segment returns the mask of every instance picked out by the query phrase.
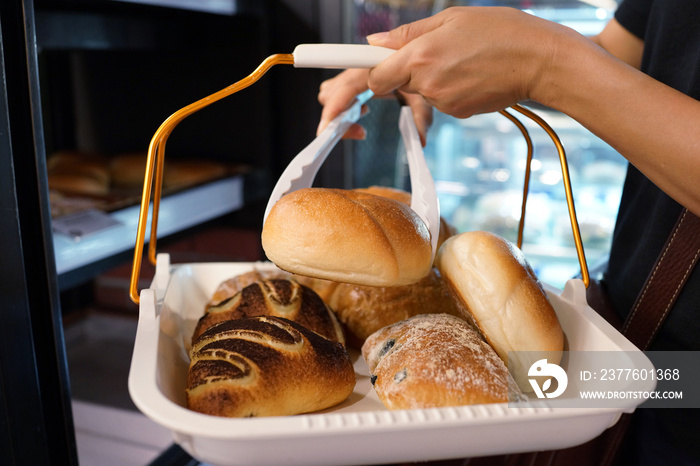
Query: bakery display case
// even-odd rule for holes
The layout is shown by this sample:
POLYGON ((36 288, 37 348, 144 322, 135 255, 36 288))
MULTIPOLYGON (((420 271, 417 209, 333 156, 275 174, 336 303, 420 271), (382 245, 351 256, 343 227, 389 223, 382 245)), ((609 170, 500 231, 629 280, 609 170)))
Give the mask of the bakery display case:
MULTIPOLYGON (((437 114, 426 151, 430 159, 440 196, 442 212, 461 231, 488 230, 516 242, 520 222, 527 148, 519 129, 498 114, 476 116, 468 120, 459 120, 437 114)), ((566 151, 580 232, 589 264, 594 267, 606 260, 610 245, 627 164, 626 160, 610 147, 571 119, 554 111, 534 106, 535 111, 555 129, 566 151)), ((523 121, 532 137, 534 148, 522 248, 539 277, 547 283, 560 287, 570 278, 578 274, 580 269, 567 211, 558 156, 548 136, 531 122, 523 121)))

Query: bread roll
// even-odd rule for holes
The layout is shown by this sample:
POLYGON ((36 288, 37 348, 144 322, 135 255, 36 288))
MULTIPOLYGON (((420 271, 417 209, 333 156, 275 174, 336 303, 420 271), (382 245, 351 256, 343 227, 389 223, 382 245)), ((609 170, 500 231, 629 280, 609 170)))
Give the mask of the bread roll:
POLYGON ((102 196, 109 193, 110 185, 110 174, 106 160, 99 155, 69 150, 54 152, 47 160, 47 167, 48 183, 50 188, 61 192, 87 195, 102 196))
POLYGON ((218 304, 227 299, 232 297, 247 286, 259 281, 271 279, 285 279, 292 276, 284 271, 271 269, 273 270, 254 270, 234 276, 220 283, 214 292, 209 302, 206 307, 208 308, 218 304))
MULTIPOLYGON (((461 315, 454 300, 436 268, 433 268, 427 276, 413 284, 391 287, 357 285, 301 276, 294 276, 299 282, 315 290, 335 312, 344 327, 349 346, 359 349, 369 335, 383 327, 419 314, 434 313, 446 313, 454 315, 461 315)), ((410 206, 411 194, 396 188, 376 186, 365 188, 359 188, 355 191, 386 197, 410 206)), ((438 247, 449 237, 455 234, 455 229, 441 217, 440 232, 438 247)))
POLYGON ((509 368, 519 386, 528 392, 527 372, 530 366, 536 361, 544 357, 551 363, 559 363, 564 342, 564 336, 559 320, 542 287, 521 251, 511 243, 497 235, 487 232, 473 231, 457 235, 447 240, 438 252, 437 265, 444 278, 454 292, 466 317, 473 322, 504 362, 508 364, 510 351, 511 362, 509 368), (539 356, 537 352, 548 352, 546 356, 539 356))
POLYGON ((442 313, 461 316, 457 303, 437 269, 433 268, 426 277, 414 284, 395 287, 376 287, 339 283, 330 297, 328 303, 344 326, 349 346, 360 348, 368 336, 381 328, 416 315, 442 313))
MULTIPOLYGON (((357 188, 356 191, 377 195, 395 200, 404 203, 410 207, 411 201, 411 193, 393 187, 373 186, 366 188, 357 188)), ((437 243, 437 247, 438 249, 446 239, 456 234, 457 230, 453 226, 449 224, 445 218, 441 216, 440 218, 439 235, 437 243)))
POLYGON ((177 189, 178 188, 191 186, 221 178, 227 174, 227 169, 225 165, 216 161, 200 159, 188 160, 173 160, 167 163, 164 172, 163 187, 177 189))
MULTIPOLYGON (((225 165, 215 161, 203 159, 169 159, 165 158, 163 169, 163 187, 173 189, 197 184, 222 177, 228 172, 225 165)), ((143 187, 147 162, 148 153, 144 152, 124 153, 113 157, 110 162, 110 168, 114 185, 123 188, 143 187)))
POLYGON ((125 153, 117 155, 111 158, 110 163, 110 169, 113 185, 117 187, 127 188, 134 187, 142 187, 144 182, 147 159, 147 152, 143 151, 144 152, 125 153))
POLYGON ((73 194, 97 196, 103 196, 109 194, 109 185, 96 178, 89 175, 82 174, 60 173, 49 173, 47 177, 48 183, 50 188, 66 194, 73 194))
POLYGON ((216 323, 226 320, 257 316, 274 316, 283 317, 296 322, 317 333, 329 339, 345 344, 342 329, 335 315, 313 290, 300 284, 295 281, 286 279, 273 279, 259 281, 245 287, 239 293, 215 306, 208 308, 197 324, 192 337, 193 342, 207 329, 216 323))
POLYGON ((365 188, 356 188, 355 191, 367 193, 384 197, 395 200, 402 203, 410 206, 411 200, 411 193, 397 188, 391 187, 373 185, 369 187, 365 188))
POLYGON ((416 409, 486 403, 507 402, 509 398, 509 375, 506 366, 494 351, 465 320, 445 314, 417 315, 377 331, 368 338, 362 348, 362 353, 368 364, 375 390, 382 403, 389 409, 416 409))
POLYGON ((331 407, 343 401, 352 393, 355 383, 355 375, 352 363, 343 345, 325 338, 299 324, 283 318, 262 316, 225 321, 208 329, 195 343, 190 352, 190 364, 187 383, 187 405, 190 409, 207 414, 230 417, 281 416, 311 412, 331 407))
POLYGON ((262 246, 269 259, 282 269, 300 275, 342 282, 376 286, 396 286, 414 283, 428 274, 431 268, 431 249, 429 233, 423 221, 407 205, 383 197, 351 190, 316 188, 306 188, 285 195, 273 206, 263 227, 262 236, 262 246))
POLYGON ((300 275, 293 275, 294 280, 305 286, 307 286, 315 291, 325 303, 329 304, 336 289, 340 283, 334 281, 302 276, 300 275))
POLYGON ((90 176, 99 180, 103 183, 109 184, 110 176, 107 162, 105 158, 98 154, 73 150, 63 150, 52 153, 47 160, 47 170, 49 173, 56 172, 69 172, 71 171, 90 176))

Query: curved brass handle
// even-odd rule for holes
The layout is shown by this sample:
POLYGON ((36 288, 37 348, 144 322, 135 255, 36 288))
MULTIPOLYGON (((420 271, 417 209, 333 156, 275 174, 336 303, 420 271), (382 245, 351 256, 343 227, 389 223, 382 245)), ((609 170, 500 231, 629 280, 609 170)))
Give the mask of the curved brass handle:
MULTIPOLYGON (((582 281, 587 289, 590 282, 588 269, 576 214, 567 160, 564 148, 557 134, 540 116, 528 109, 518 104, 511 107, 511 108, 529 118, 540 126, 551 138, 558 152, 562 171, 562 178, 565 190, 567 205, 578 258, 581 270, 582 281)), ((526 129, 519 120, 505 110, 498 112, 511 120, 520 130, 527 142, 528 150, 523 197, 518 235, 518 247, 522 248, 522 241, 527 197, 529 189, 530 169, 530 163, 532 159, 532 142, 526 129)))
POLYGON ((293 54, 277 54, 269 57, 265 60, 247 77, 211 95, 189 105, 174 113, 162 123, 154 135, 149 146, 135 247, 130 285, 130 298, 134 303, 139 304, 138 280, 140 273, 150 201, 151 190, 153 187, 153 208, 148 258, 151 263, 155 265, 156 261, 156 245, 158 217, 162 186, 165 144, 176 125, 180 123, 184 118, 209 105, 251 85, 261 78, 272 66, 279 64, 294 64, 293 54), (155 177, 155 185, 152 183, 155 177))
MULTIPOLYGON (((162 189, 165 144, 172 131, 184 118, 209 105, 251 85, 261 78, 272 66, 279 64, 294 64, 294 54, 275 54, 266 59, 247 77, 211 95, 180 109, 163 122, 154 135, 149 145, 135 246, 129 294, 134 303, 139 304, 138 279, 140 275, 151 191, 153 188, 153 208, 148 258, 154 266, 156 262, 156 248, 158 216, 162 189)), ((588 288, 589 278, 587 266, 574 206, 567 161, 563 146, 553 129, 541 118, 529 110, 517 104, 511 108, 528 117, 544 129, 552 139, 559 153, 570 218, 584 284, 588 288)), ((528 154, 521 217, 518 235, 518 247, 522 246, 525 212, 530 174, 530 162, 532 158, 532 143, 527 130, 517 118, 504 110, 499 113, 510 119, 520 129, 528 144, 528 154)))
POLYGON ((533 156, 533 145, 532 140, 526 127, 515 117, 506 110, 501 110, 499 113, 507 118, 517 126, 526 141, 527 147, 527 153, 525 169, 525 176, 521 209, 521 214, 519 224, 517 242, 517 246, 522 249, 527 199, 529 191, 529 184, 531 169, 531 163, 533 156))

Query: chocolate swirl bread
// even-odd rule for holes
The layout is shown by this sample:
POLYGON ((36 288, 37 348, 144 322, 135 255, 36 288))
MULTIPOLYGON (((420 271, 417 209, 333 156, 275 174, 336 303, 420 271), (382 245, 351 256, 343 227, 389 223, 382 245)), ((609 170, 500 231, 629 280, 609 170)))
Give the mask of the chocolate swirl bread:
POLYGON ((223 301, 233 296, 244 288, 259 281, 273 279, 281 279, 290 278, 291 274, 277 269, 265 270, 267 269, 259 270, 255 269, 229 278, 219 284, 212 296, 206 307, 208 308, 219 304, 223 301))
POLYGON ((197 412, 226 417, 245 417, 291 415, 312 412, 333 406, 343 401, 352 393, 355 383, 355 374, 352 363, 345 348, 341 343, 327 339, 297 323, 284 318, 259 316, 221 322, 206 330, 195 342, 190 351, 190 364, 187 383, 187 407, 197 412))
POLYGON ((342 329, 335 315, 313 290, 290 279, 272 279, 258 281, 245 287, 239 292, 215 306, 208 307, 204 315, 200 319, 195 328, 192 339, 193 343, 206 329, 215 324, 226 320, 257 316, 278 316, 294 321, 312 330, 329 339, 345 344, 345 340, 342 329))

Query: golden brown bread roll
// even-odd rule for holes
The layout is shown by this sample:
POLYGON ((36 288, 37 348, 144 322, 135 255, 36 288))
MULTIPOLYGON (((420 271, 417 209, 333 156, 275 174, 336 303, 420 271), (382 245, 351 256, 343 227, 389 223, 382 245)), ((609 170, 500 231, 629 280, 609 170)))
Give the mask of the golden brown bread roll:
MULTIPOLYGON (((163 188, 176 188, 192 185, 222 177, 228 172, 224 164, 214 161, 203 159, 177 159, 169 160, 165 159, 163 167, 163 188)), ((126 188, 141 187, 144 182, 148 153, 144 152, 125 153, 114 156, 110 162, 110 170, 114 185, 118 187, 126 188)))
POLYGON ((194 185, 220 178, 227 174, 227 169, 224 164, 211 160, 197 159, 193 160, 173 160, 168 163, 164 171, 164 177, 163 184, 165 188, 177 188, 194 185))
POLYGON ((110 187, 110 174, 106 159, 98 155, 69 150, 64 150, 52 154, 47 160, 47 171, 49 187, 61 192, 100 196, 108 194, 110 187))
POLYGON ((289 279, 273 279, 259 281, 245 287, 239 293, 215 306, 209 307, 197 323, 192 338, 193 343, 206 329, 219 322, 246 317, 261 316, 278 316, 294 321, 327 338, 345 344, 343 332, 335 315, 313 290, 289 279))
POLYGON ((293 275, 294 280, 305 286, 307 286, 312 289, 328 304, 329 304, 336 289, 340 283, 334 281, 302 276, 300 275, 293 275))
POLYGON ((411 193, 397 188, 382 186, 375 185, 365 188, 356 188, 355 191, 367 193, 377 195, 398 201, 410 206, 411 200, 411 193))
POLYGON ((110 169, 113 185, 117 187, 142 187, 144 182, 147 159, 147 152, 143 152, 125 153, 113 156, 110 161, 110 169))
POLYGON ((511 362, 509 369, 519 386, 525 390, 529 387, 527 376, 528 368, 543 356, 538 356, 536 352, 547 352, 548 362, 559 363, 556 354, 563 350, 564 336, 559 320, 541 285, 522 252, 513 244, 501 237, 488 232, 472 231, 453 236, 444 243, 437 255, 437 266, 459 302, 466 318, 473 322, 504 362, 508 363, 510 351, 511 362))
POLYGON ((345 400, 354 391, 355 375, 351 360, 343 345, 325 338, 299 324, 283 318, 261 316, 226 321, 219 323, 202 334, 190 351, 190 364, 187 383, 187 407, 195 411, 218 416, 237 417, 278 416, 313 412, 333 406, 345 400))
POLYGON ((336 314, 346 330, 348 345, 359 349, 367 337, 381 328, 419 314, 445 313, 457 316, 462 316, 457 304, 437 269, 433 268, 425 278, 414 284, 395 287, 376 287, 339 283, 327 302, 336 314))
POLYGON ((66 194, 74 194, 98 196, 108 195, 109 191, 109 186, 98 179, 88 175, 84 175, 67 173, 49 173, 47 179, 50 188, 66 194))
POLYGON ((368 338, 362 348, 362 353, 368 364, 374 387, 381 402, 389 409, 416 409, 486 403, 507 402, 509 398, 509 389, 517 390, 510 379, 506 366, 494 351, 465 320, 445 314, 432 314, 415 316, 379 330, 368 338))
MULTIPOLYGON (((411 193, 397 188, 380 186, 371 186, 367 188, 356 188, 356 191, 364 192, 389 198, 404 203, 410 207, 411 201, 411 193)), ((439 235, 437 243, 437 248, 439 248, 446 239, 456 234, 457 230, 453 226, 449 224, 445 218, 441 216, 440 219, 439 235)))
MULTIPOLYGON (((322 298, 333 309, 346 330, 346 336, 349 346, 359 349, 369 335, 383 327, 415 315, 430 313, 446 313, 459 316, 461 315, 454 300, 436 268, 433 268, 427 276, 414 284, 392 287, 366 286, 300 276, 295 276, 296 280, 317 292, 322 298)), ((377 195, 398 201, 410 206, 411 194, 396 188, 376 186, 365 188, 359 188, 354 191, 377 195)), ((455 234, 455 229, 441 217, 440 232, 438 247, 449 237, 455 234)))
POLYGON ((414 283, 428 274, 431 268, 431 249, 429 232, 421 219, 405 204, 383 197, 351 190, 316 188, 308 188, 295 191, 282 197, 272 208, 263 227, 262 236, 262 246, 269 259, 282 269, 300 275, 342 282, 374 286, 396 286, 414 283))
POLYGON ((237 275, 225 280, 218 285, 206 307, 208 308, 214 305, 216 305, 240 292, 245 287, 259 281, 271 279, 285 279, 292 276, 284 271, 271 269, 273 270, 254 270, 237 275))

